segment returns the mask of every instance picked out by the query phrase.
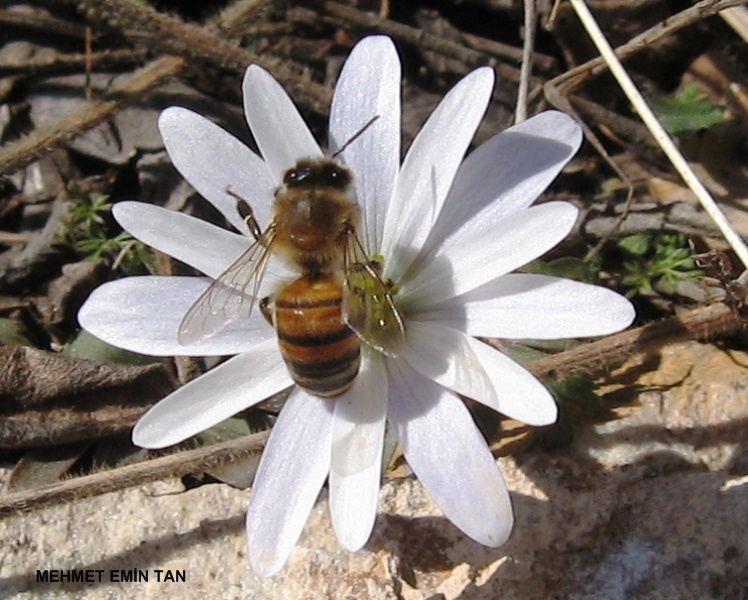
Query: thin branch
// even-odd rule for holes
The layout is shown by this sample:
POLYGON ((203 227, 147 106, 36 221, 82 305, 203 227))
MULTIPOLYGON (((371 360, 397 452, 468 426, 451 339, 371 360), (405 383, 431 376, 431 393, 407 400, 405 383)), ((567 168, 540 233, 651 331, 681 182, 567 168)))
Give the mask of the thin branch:
POLYGON ((204 472, 223 464, 248 459, 253 456, 259 457, 271 432, 265 431, 256 434, 209 446, 180 452, 134 464, 98 472, 34 489, 0 495, 0 519, 22 512, 26 512, 132 487, 154 481, 204 472))
POLYGON ((0 25, 7 27, 11 27, 24 28, 43 32, 43 33, 83 40, 85 35, 85 26, 65 20, 36 13, 31 13, 9 10, 0 10, 0 25))
MULTIPOLYGON (((304 76, 305 68, 287 61, 283 61, 268 54, 259 55, 247 49, 235 45, 216 33, 216 26, 205 28, 186 23, 175 17, 161 13, 150 7, 132 0, 72 0, 81 9, 86 11, 87 18, 104 23, 120 31, 129 38, 161 52, 178 55, 192 62, 205 63, 239 74, 243 73, 248 65, 257 64, 271 72, 289 91, 299 105, 317 114, 326 115, 332 94, 328 89, 304 76)), ((246 11, 235 10, 230 13, 233 17, 242 18, 246 11)))
MULTIPOLYGON (((389 19, 382 18, 377 15, 362 11, 334 2, 326 0, 319 2, 319 6, 331 17, 322 19, 329 20, 338 25, 352 25, 372 31, 378 31, 404 41, 421 49, 435 52, 455 59, 465 65, 466 71, 478 66, 487 65, 495 66, 501 76, 514 81, 519 81, 520 75, 519 69, 499 62, 491 56, 446 39, 389 19)), ((521 60, 521 51, 512 47, 512 60, 519 64, 521 60)))
POLYGON ((748 43, 748 8, 744 7, 735 7, 724 10, 720 15, 735 31, 743 40, 744 42, 748 43))
POLYGON ((141 50, 116 50, 112 51, 96 52, 87 57, 83 54, 62 54, 49 59, 33 59, 15 63, 6 63, 0 64, 0 76, 11 76, 15 75, 36 76, 82 71, 87 65, 88 60, 93 69, 103 70, 113 68, 131 67, 144 62, 147 54, 141 50))
POLYGON ((82 108, 62 118, 51 126, 37 130, 18 140, 0 148, 0 174, 9 174, 19 170, 31 163, 36 161, 55 148, 110 118, 124 108, 140 99, 142 95, 166 79, 178 73, 185 63, 184 59, 177 57, 164 57, 151 62, 114 86, 100 100, 89 102, 82 108))
POLYGON ((535 34, 536 21, 535 8, 535 0, 524 0, 524 39, 518 93, 515 116, 515 125, 523 122, 527 117, 527 100, 530 76, 532 71, 533 53, 535 34))
MULTIPOLYGON (((263 65, 275 74, 302 107, 319 114, 326 114, 331 94, 327 89, 291 71, 286 63, 255 55, 193 25, 187 25, 173 17, 163 15, 148 7, 129 0, 81 0, 80 6, 87 9, 91 15, 105 21, 112 27, 121 26, 131 35, 148 33, 147 39, 164 52, 176 52, 182 55, 159 58, 128 77, 99 100, 91 102, 47 128, 35 131, 23 138, 0 148, 0 174, 10 174, 39 159, 48 152, 108 119, 168 78, 177 74, 189 63, 186 59, 201 60, 240 73, 250 64, 255 63, 263 65)), ((232 15, 240 17, 245 13, 237 9, 232 15)), ((253 3, 242 0, 237 4, 253 3)))
MULTIPOLYGON (((578 114, 567 97, 575 88, 606 71, 608 67, 602 57, 597 57, 546 82, 543 88, 546 99, 555 107, 566 112, 578 119, 584 131, 585 137, 624 183, 628 190, 626 205, 619 218, 619 225, 625 217, 633 196, 633 186, 628 177, 609 154, 595 133, 578 114)), ((695 5, 655 25, 632 39, 615 50, 616 55, 622 58, 632 55, 662 38, 704 18, 712 16, 729 7, 745 3, 747 0, 703 0, 695 5)), ((562 0, 556 0, 546 26, 551 29, 562 0)), ((599 249, 605 240, 601 240, 584 259, 589 260, 599 249)))
POLYGON ((747 270, 748 268, 748 248, 721 211, 709 193, 693 171, 638 90, 608 42, 599 26, 583 0, 570 0, 582 23, 621 87, 662 149, 688 186, 697 196, 702 206, 714 221, 747 270))
MULTIPOLYGON (((616 49, 615 54, 622 59, 630 56, 650 46, 655 42, 688 26, 703 19, 713 16, 730 7, 745 4, 748 0, 702 0, 696 4, 658 23, 630 40, 616 49)), ((552 80, 553 85, 561 88, 562 93, 567 93, 582 83, 607 71, 608 67, 603 57, 597 57, 562 74, 552 80)))
POLYGON ((249 24, 258 18, 262 12, 271 7, 275 0, 241 0, 241 1, 230 4, 211 20, 208 28, 231 38, 246 35, 248 30, 252 27, 257 27, 263 24, 251 25, 249 24))
POLYGON ((604 374, 617 367, 633 356, 640 354, 656 354, 660 348, 675 343, 688 340, 709 340, 746 329, 746 322, 726 305, 721 303, 714 303, 641 327, 624 331, 597 341, 584 344, 574 349, 540 359, 527 365, 528 370, 540 378, 559 378, 574 374, 584 374, 590 376, 597 376, 604 374))
MULTIPOLYGON (((508 59, 517 56, 517 49, 513 46, 505 44, 466 32, 461 32, 461 37, 465 39, 466 43, 474 49, 489 55, 508 59)), ((548 72, 558 71, 558 62, 555 57, 535 51, 533 54, 533 64, 539 71, 548 72)), ((523 61, 520 54, 519 65, 523 61)))

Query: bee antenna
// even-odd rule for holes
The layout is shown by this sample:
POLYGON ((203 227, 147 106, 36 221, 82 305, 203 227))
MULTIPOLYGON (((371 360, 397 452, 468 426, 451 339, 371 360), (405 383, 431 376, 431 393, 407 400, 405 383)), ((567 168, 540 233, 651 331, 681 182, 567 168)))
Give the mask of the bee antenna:
POLYGON ((367 122, 350 138, 335 152, 332 154, 332 158, 335 158, 339 155, 357 139, 372 125, 380 118, 380 115, 376 115, 367 122))

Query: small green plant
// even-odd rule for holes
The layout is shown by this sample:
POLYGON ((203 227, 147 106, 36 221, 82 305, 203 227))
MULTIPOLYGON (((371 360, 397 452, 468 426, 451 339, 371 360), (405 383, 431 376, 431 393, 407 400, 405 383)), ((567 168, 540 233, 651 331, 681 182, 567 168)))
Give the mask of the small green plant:
POLYGON ((702 130, 717 126, 724 122, 724 108, 711 102, 707 95, 703 93, 695 82, 685 85, 672 95, 662 97, 652 100, 652 107, 664 128, 671 134, 677 136, 686 136, 694 134, 702 130))
POLYGON ((109 225, 111 206, 106 195, 94 197, 74 187, 68 194, 72 201, 67 226, 62 243, 90 260, 98 260, 106 256, 119 257, 122 265, 128 271, 142 270, 143 266, 152 263, 152 256, 148 248, 124 231, 113 238, 109 237, 109 225))
POLYGON ((539 274, 566 278, 584 282, 592 283, 598 281, 600 270, 600 260, 596 257, 591 261, 586 261, 580 258, 574 257, 563 257, 548 261, 538 259, 527 264, 517 271, 530 274, 539 274))
POLYGON ((680 281, 696 282, 703 272, 696 267, 685 235, 674 233, 652 233, 646 232, 627 236, 618 241, 618 247, 627 255, 633 259, 624 262, 625 275, 622 280, 623 285, 628 289, 627 296, 632 297, 636 295, 655 295, 655 287, 668 293, 673 293, 680 281))

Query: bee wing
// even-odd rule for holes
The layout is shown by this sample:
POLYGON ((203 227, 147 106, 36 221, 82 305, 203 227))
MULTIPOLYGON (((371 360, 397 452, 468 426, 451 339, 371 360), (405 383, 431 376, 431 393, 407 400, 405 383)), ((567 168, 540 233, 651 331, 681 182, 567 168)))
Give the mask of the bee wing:
POLYGON ((354 231, 350 231, 347 236, 344 254, 344 292, 342 309, 344 322, 365 342, 374 348, 391 357, 397 356, 405 342, 405 331, 403 318, 395 304, 389 287, 381 278, 378 264, 367 257, 363 248, 354 231))
POLYGON ((191 344, 208 338, 222 330, 231 322, 241 317, 249 317, 256 301, 273 244, 275 227, 271 226, 230 266, 207 288, 195 302, 181 321, 178 332, 178 341, 182 344, 191 344))

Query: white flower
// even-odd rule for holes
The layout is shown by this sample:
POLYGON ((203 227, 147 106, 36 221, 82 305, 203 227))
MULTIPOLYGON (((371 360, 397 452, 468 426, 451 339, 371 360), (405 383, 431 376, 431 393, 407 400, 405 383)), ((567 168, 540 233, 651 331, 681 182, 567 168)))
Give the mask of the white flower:
MULTIPOLYGON (((330 150, 339 148, 375 116, 379 118, 338 157, 351 169, 363 220, 360 235, 369 255, 382 254, 385 273, 400 289, 394 298, 406 321, 406 346, 398 358, 387 357, 363 345, 361 371, 350 389, 333 400, 316 397, 298 387, 292 391, 274 427, 255 478, 247 519, 249 558, 256 573, 270 576, 284 565, 327 478, 332 520, 340 544, 353 551, 365 545, 376 517, 385 421, 389 422, 412 469, 446 516, 470 537, 487 546, 498 547, 509 537, 513 520, 509 496, 497 465, 458 393, 531 425, 553 423, 557 407, 547 390, 521 366, 471 336, 544 339, 606 335, 630 325, 635 311, 626 299, 607 289, 547 276, 509 273, 548 251, 570 232, 578 213, 569 203, 555 202, 529 207, 577 150, 582 138, 576 122, 560 112, 545 112, 496 136, 462 160, 490 99, 494 76, 491 68, 474 70, 450 91, 425 124, 400 165, 400 62, 389 37, 369 37, 358 43, 347 60, 335 90, 330 119, 330 150)), ((156 449, 177 443, 292 385, 278 350, 275 333, 257 310, 211 337, 186 346, 178 343, 177 332, 183 316, 209 284, 241 255, 253 241, 228 189, 249 201, 262 228, 271 221, 273 194, 285 171, 300 158, 324 155, 288 96, 274 78, 258 66, 249 66, 243 84, 246 117, 264 160, 216 125, 183 107, 166 109, 158 122, 168 151, 180 173, 244 236, 152 205, 125 202, 115 205, 114 216, 133 236, 203 272, 207 277, 132 277, 98 287, 78 314, 82 327, 115 346, 150 355, 238 355, 160 401, 139 421, 132 436, 136 444, 156 449)), ((279 277, 266 276, 259 296, 272 291, 279 277)))

